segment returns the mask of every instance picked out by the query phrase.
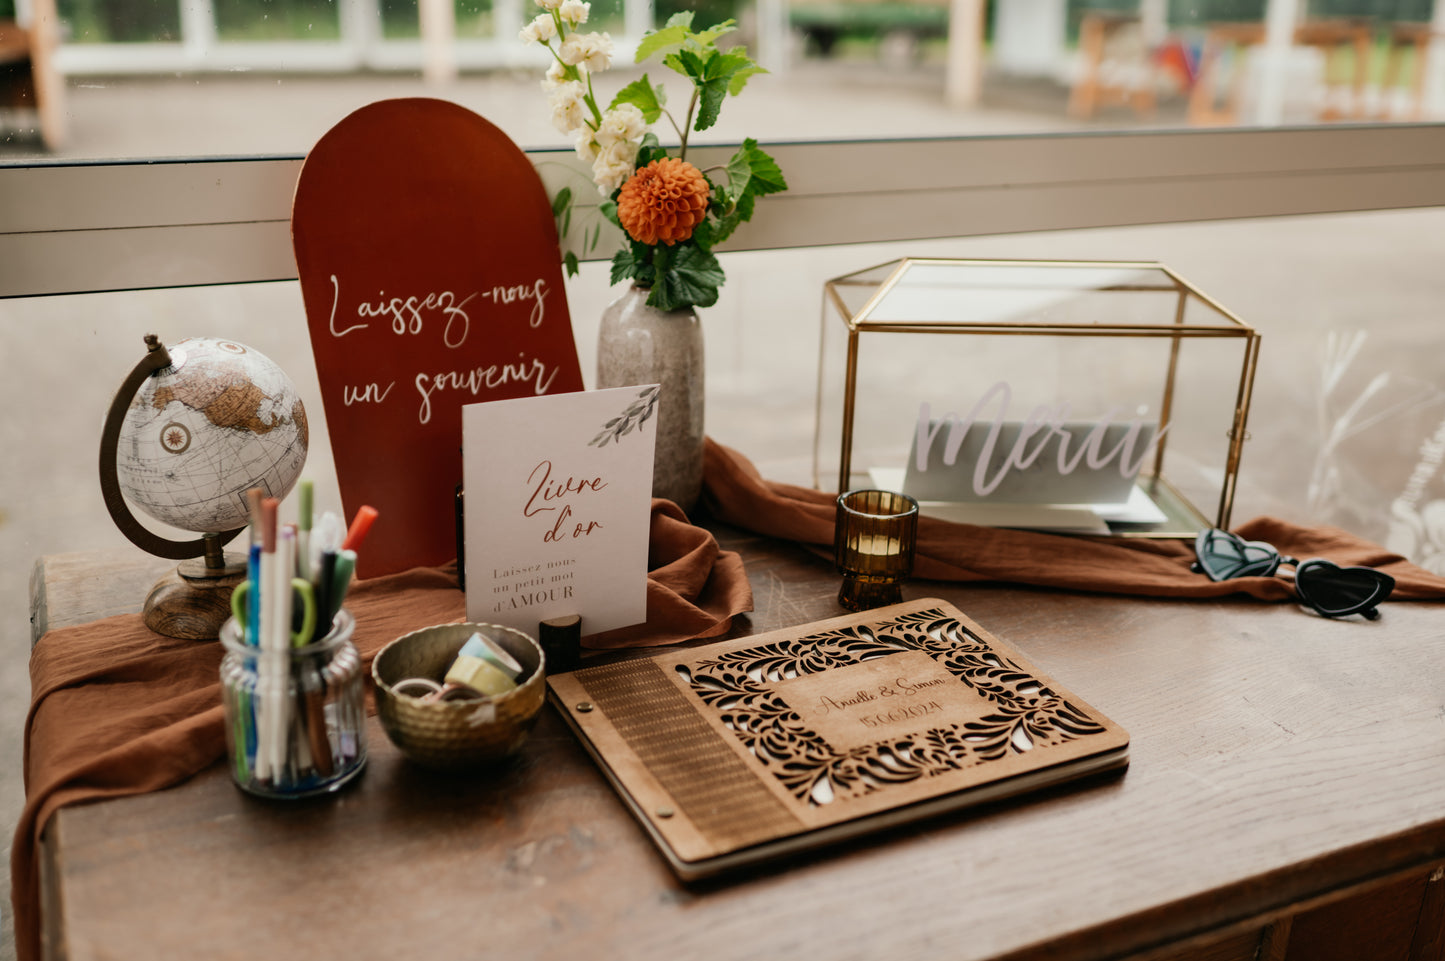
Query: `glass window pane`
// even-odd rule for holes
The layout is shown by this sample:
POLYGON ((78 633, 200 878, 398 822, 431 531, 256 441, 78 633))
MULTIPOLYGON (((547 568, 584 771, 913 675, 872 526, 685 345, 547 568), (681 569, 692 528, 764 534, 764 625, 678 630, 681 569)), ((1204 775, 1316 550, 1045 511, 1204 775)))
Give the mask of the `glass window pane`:
MULTIPOLYGON (((824 304, 823 282, 901 257, 1136 261, 1143 255, 1162 262, 1259 331, 1262 342, 1235 512, 1237 522, 1268 512, 1291 520, 1333 523, 1445 570, 1445 351, 1421 347, 1439 344, 1439 304, 1445 301, 1445 210, 1435 209, 1142 227, 724 254, 728 280, 718 305, 702 312, 707 338, 707 433, 753 459, 769 479, 811 485, 821 327, 839 320, 824 304)), ((99 496, 94 467, 100 422, 117 386, 143 353, 142 335, 154 332, 169 342, 189 336, 228 336, 265 353, 287 370, 307 406, 313 445, 307 471, 318 483, 318 502, 336 490, 299 285, 287 282, 10 300, 0 312, 0 354, 26 358, 22 374, 0 381, 0 408, 28 413, 0 420, 0 531, 0 584, 24 592, 22 572, 36 554, 124 545, 99 496), (55 383, 66 383, 66 403, 33 405, 55 383)), ((596 262, 567 284, 567 301, 585 383, 593 383, 599 317, 618 291, 609 284, 607 264, 596 262)), ((1226 439, 1212 428, 1170 442, 1169 477, 1188 489, 1218 489, 1217 477, 1174 477, 1176 456, 1216 450, 1226 439)), ((1158 368, 1119 355, 1120 372, 1147 378, 1158 368)), ((1220 360, 1217 377, 1237 380, 1237 362, 1220 360)), ((1056 360, 1070 371, 1065 344, 1056 360)), ((955 383, 941 373, 940 392, 955 383)))
MULTIPOLYGON (((741 26, 735 37, 770 66, 700 140, 849 139, 1009 133, 1431 120, 1445 116, 1445 68, 1422 57, 1431 19, 1445 20, 1428 0, 1308 0, 1284 56, 1276 60, 1265 44, 1268 0, 959 0, 957 7, 981 9, 981 47, 948 38, 950 0, 815 0, 750 4, 735 0, 656 0, 652 23, 687 10, 703 25, 734 17, 741 26), (976 75, 981 79, 977 100, 968 101, 958 83, 976 75)), ((525 50, 513 33, 537 11, 531 0, 453 0, 456 24, 449 50, 460 74, 454 82, 422 82, 424 51, 417 0, 69 0, 0 0, 0 14, 28 22, 37 10, 57 3, 61 30, 52 72, 64 90, 65 143, 47 151, 37 117, 25 108, 0 116, 0 162, 37 157, 110 158, 303 152, 352 108, 383 97, 436 96, 458 101, 497 123, 524 146, 563 145, 536 85, 548 61, 538 50, 525 50)), ((612 35, 622 53, 612 71, 596 79, 604 101, 645 69, 625 62, 648 12, 646 0, 595 0, 589 25, 612 35)), ((670 97, 680 108, 688 92, 673 84, 670 97)), ((668 73, 652 63, 646 67, 654 82, 668 73)), ((11 86, 30 80, 21 70, 11 86)))
POLYGON ((330 0, 213 0, 218 38, 225 41, 335 41, 340 35, 338 4, 330 0))
POLYGON ((65 25, 68 38, 77 44, 100 44, 177 41, 180 37, 180 9, 176 0, 57 0, 57 7, 65 25))

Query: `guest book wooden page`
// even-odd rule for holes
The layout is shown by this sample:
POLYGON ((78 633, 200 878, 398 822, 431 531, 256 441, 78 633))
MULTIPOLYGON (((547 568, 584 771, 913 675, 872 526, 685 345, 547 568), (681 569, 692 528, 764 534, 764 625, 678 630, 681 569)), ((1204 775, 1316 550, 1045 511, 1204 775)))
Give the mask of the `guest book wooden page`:
POLYGON ((925 599, 776 632, 575 671, 548 680, 554 701, 681 877, 689 879, 930 814, 987 801, 1127 765, 1128 733, 1035 669, 1020 654, 940 599, 925 599))
POLYGON ((304 161, 293 205, 293 241, 340 491, 348 517, 368 503, 381 515, 358 561, 361 577, 445 562, 456 556, 455 493, 462 480, 462 407, 476 402, 579 391, 583 385, 570 323, 551 204, 530 160, 500 129, 462 106, 436 99, 416 98, 375 102, 350 114, 320 139, 304 161))

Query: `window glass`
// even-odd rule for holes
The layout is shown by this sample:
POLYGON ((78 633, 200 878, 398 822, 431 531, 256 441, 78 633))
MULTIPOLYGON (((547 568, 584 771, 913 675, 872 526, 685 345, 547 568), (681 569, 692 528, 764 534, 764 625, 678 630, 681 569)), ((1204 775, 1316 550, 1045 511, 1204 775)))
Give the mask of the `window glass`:
POLYGON ((218 39, 224 41, 335 41, 341 36, 337 4, 328 0, 212 0, 218 39))
MULTIPOLYGON (((1123 228, 723 254, 728 281, 718 305, 702 312, 707 341, 707 434, 753 459, 768 478, 811 486, 821 325, 840 323, 822 300, 825 281, 901 257, 1162 261, 1261 333, 1262 343, 1234 515, 1236 523, 1266 513, 1301 522, 1328 521, 1445 569, 1445 352, 1417 348, 1437 339, 1439 304, 1445 301, 1445 208, 1416 210, 1123 228)), ((318 484, 318 501, 337 490, 299 285, 287 282, 31 298, 6 301, 0 315, 0 353, 26 359, 19 375, 0 380, 0 409, 28 412, 0 421, 0 557, 0 586, 21 606, 25 568, 39 554, 125 545, 105 511, 94 471, 100 423, 117 387, 144 352, 143 335, 153 332, 169 343, 194 335, 233 338, 266 354, 288 372, 307 406, 313 438, 307 472, 318 484), (60 382, 66 385, 65 403, 33 403, 60 382)), ((597 330, 602 310, 620 292, 610 285, 606 262, 592 262, 567 284, 567 302, 585 383, 594 383, 597 330)), ((1169 451, 1169 472, 1191 470, 1187 446, 1169 451)), ((1232 385, 1239 375, 1232 359, 1217 375, 1232 385)), ((1204 477, 1198 486, 1218 492, 1218 477, 1204 477)), ((1196 479, 1182 473, 1170 479, 1188 488, 1196 479)), ((1215 504, 1195 504, 1212 517, 1215 504)))
POLYGON ((57 0, 56 6, 65 32, 66 41, 82 44, 107 44, 149 42, 173 42, 181 39, 180 8, 178 4, 151 0, 136 2, 106 2, 102 0, 57 0))
MULTIPOLYGON (((698 141, 876 138, 1095 130, 1431 120, 1445 108, 1445 49, 1429 63, 1430 20, 1445 20, 1429 0, 959 0, 957 8, 980 7, 981 47, 949 34, 950 0, 595 0, 589 25, 619 42, 618 65, 597 80, 603 100, 642 73, 627 57, 644 25, 690 10, 701 24, 736 18, 736 37, 769 67, 698 141), (1267 50, 1266 20, 1276 5, 1295 9, 1293 43, 1280 59, 1267 50), (976 97, 957 83, 980 77, 976 97)), ((58 24, 53 49, 0 79, 16 108, 0 115, 0 162, 40 158, 116 158, 304 153, 324 131, 355 107, 384 97, 435 96, 455 100, 493 120, 524 146, 564 145, 566 138, 551 129, 538 82, 548 61, 539 49, 525 49, 515 32, 537 11, 531 0, 451 0, 455 23, 441 49, 457 71, 428 74, 420 0, 0 0, 0 19, 58 24), (52 103, 54 135, 28 107, 38 99, 52 103)))

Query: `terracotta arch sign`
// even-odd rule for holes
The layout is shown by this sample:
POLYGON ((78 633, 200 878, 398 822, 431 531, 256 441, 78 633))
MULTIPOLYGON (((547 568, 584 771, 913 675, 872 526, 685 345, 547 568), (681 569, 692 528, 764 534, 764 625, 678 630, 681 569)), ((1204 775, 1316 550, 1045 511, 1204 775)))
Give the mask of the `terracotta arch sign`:
POLYGON ((304 160, 291 214, 293 244, 343 505, 349 518, 365 503, 381 512, 358 560, 361 577, 444 563, 456 556, 455 492, 462 479, 462 406, 476 402, 582 390, 583 385, 566 303, 555 226, 548 197, 530 161, 502 131, 479 116, 448 101, 419 98, 380 101, 353 112, 322 137, 304 160))

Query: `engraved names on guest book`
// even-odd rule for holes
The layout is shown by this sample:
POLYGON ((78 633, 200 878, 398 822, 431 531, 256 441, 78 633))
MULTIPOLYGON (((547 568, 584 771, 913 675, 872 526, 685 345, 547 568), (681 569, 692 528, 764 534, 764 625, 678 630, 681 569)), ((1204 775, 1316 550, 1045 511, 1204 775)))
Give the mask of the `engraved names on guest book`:
POLYGON ((583 388, 563 285, 557 235, 550 202, 530 160, 503 132, 476 114, 447 101, 418 98, 379 101, 351 113, 321 138, 304 161, 293 205, 293 241, 340 491, 348 517, 368 503, 381 514, 359 562, 362 577, 446 562, 456 556, 455 492, 462 479, 462 406, 484 401, 578 391, 583 388))
POLYGON ((1128 765, 1127 732, 1034 668, 1022 655, 939 598, 921 600, 750 637, 594 667, 548 678, 554 702, 681 878, 692 879, 930 815, 1010 796, 1128 765))

